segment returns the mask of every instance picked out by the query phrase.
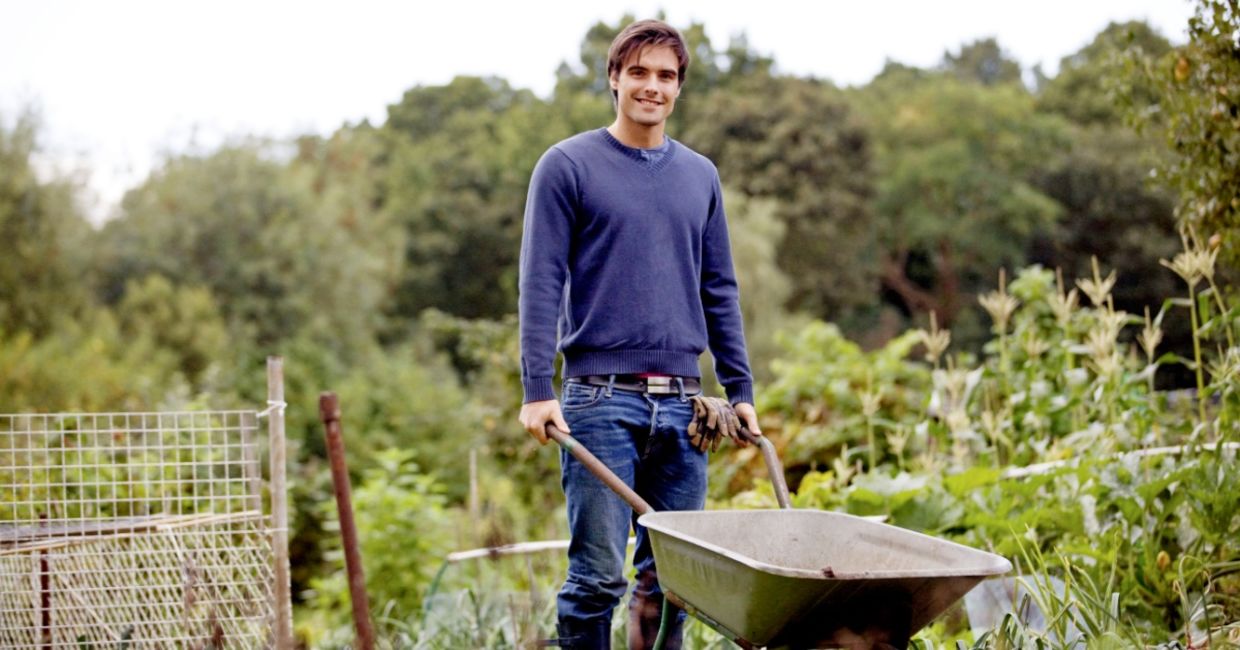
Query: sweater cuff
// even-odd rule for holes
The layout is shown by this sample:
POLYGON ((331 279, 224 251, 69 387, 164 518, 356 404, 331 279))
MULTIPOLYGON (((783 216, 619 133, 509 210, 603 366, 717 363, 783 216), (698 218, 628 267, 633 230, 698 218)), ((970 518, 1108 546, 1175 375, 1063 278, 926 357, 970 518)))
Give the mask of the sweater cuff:
POLYGON ((557 399, 553 389, 553 377, 527 377, 522 379, 524 393, 524 399, 523 403, 557 399))
POLYGON ((748 403, 752 405, 754 402, 753 387, 752 382, 746 381, 735 383, 725 387, 725 391, 729 398, 730 403, 734 405, 740 403, 748 403))

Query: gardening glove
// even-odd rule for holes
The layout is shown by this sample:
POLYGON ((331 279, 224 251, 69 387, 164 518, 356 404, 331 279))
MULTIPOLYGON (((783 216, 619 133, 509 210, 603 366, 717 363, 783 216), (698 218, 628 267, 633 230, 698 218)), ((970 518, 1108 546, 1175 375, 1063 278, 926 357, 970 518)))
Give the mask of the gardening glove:
POLYGON ((721 440, 726 437, 740 444, 744 444, 739 434, 740 428, 740 421, 730 403, 723 399, 699 395, 691 398, 695 414, 688 427, 688 434, 692 445, 700 451, 713 451, 717 450, 721 440))

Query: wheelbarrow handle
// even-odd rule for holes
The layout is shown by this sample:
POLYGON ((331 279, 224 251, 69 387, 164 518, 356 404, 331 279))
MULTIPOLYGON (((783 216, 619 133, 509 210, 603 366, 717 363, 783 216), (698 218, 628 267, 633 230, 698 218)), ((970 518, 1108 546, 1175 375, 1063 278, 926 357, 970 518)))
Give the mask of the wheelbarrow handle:
MULTIPOLYGON (((639 515, 655 511, 652 507, 591 453, 586 447, 550 422, 545 429, 547 436, 571 454, 602 482, 625 500, 639 515)), ((789 493, 784 475, 782 466, 773 444, 766 437, 750 433, 747 428, 741 427, 741 434, 748 442, 755 444, 761 449, 778 504, 783 509, 791 509, 789 493)))
POLYGON ((593 474, 628 503, 638 515, 654 512, 653 508, 585 447, 567 433, 561 430, 552 423, 548 423, 545 429, 547 436, 576 458, 580 462, 593 474))
POLYGON ((751 444, 756 444, 761 450, 775 494, 776 499, 781 509, 791 509, 789 492, 786 482, 782 465, 772 442, 764 436, 751 433, 746 427, 742 426, 740 430, 741 437, 751 444))

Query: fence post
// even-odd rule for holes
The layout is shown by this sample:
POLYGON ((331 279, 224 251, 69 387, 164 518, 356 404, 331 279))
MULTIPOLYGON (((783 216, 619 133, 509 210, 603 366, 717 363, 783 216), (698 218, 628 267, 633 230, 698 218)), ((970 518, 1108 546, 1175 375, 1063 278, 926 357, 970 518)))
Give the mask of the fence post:
POLYGON ((325 392, 320 395, 320 416, 325 428, 326 444, 335 493, 354 622, 357 635, 357 650, 372 650, 375 642, 375 634, 370 621, 368 598, 365 586, 364 571, 358 546, 356 527, 351 500, 350 480, 347 471, 338 396, 331 392, 325 392))
POLYGON ((268 412, 268 424, 270 443, 270 464, 274 563, 273 572, 274 582, 273 595, 275 599, 275 649, 280 650, 292 650, 293 644, 291 618, 291 603, 288 549, 288 523, 286 469, 287 464, 285 438, 283 360, 280 356, 268 356, 267 361, 268 412))

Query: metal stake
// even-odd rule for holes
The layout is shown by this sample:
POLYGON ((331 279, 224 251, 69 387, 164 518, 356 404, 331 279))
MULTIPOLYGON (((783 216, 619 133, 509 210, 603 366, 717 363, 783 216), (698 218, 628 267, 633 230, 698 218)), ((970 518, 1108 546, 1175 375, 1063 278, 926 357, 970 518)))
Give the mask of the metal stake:
POLYGON ((319 403, 321 420, 325 428, 326 442, 335 494, 355 627, 357 634, 357 650, 370 650, 374 647, 375 634, 370 621, 368 600, 351 499, 350 481, 347 471, 338 396, 331 392, 325 392, 320 395, 319 403))
MULTIPOLYGON (((40 569, 39 573, 41 613, 41 631, 42 649, 49 650, 53 647, 52 624, 51 607, 52 603, 50 583, 51 583, 50 566, 47 549, 41 549, 39 555, 40 569)), ((41 523, 46 523, 47 514, 41 512, 39 516, 41 523)))

